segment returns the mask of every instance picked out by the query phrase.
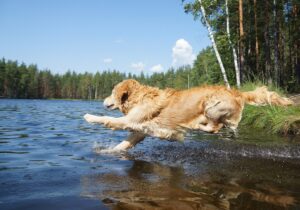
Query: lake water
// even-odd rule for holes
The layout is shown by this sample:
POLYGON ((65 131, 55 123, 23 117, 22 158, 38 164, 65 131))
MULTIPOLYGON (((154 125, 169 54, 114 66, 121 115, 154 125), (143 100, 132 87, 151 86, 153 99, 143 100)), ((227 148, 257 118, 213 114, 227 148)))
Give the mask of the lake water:
POLYGON ((128 133, 124 131, 112 131, 101 126, 88 124, 82 118, 85 113, 100 115, 120 116, 120 112, 104 110, 101 102, 52 100, 10 100, 2 99, 0 103, 0 209, 56 209, 214 209, 300 209, 300 139, 271 136, 264 132, 250 129, 240 130, 236 136, 226 131, 216 135, 197 132, 189 133, 184 142, 171 142, 149 137, 128 152, 111 154, 101 153, 101 148, 111 148, 127 137, 128 133))

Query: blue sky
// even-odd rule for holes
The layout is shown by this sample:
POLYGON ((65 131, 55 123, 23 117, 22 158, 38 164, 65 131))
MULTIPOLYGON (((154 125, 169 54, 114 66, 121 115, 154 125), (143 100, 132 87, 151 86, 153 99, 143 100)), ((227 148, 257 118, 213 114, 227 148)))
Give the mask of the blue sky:
POLYGON ((199 21, 194 21, 192 15, 184 13, 183 6, 180 0, 77 0, 0 0, 0 23, 1 27, 0 40, 0 57, 30 64, 37 64, 40 69, 49 69, 55 73, 63 73, 70 69, 79 72, 92 72, 115 69, 124 72, 138 73, 142 71, 148 73, 167 70, 168 68, 191 63, 200 50, 210 45, 206 30, 199 21))

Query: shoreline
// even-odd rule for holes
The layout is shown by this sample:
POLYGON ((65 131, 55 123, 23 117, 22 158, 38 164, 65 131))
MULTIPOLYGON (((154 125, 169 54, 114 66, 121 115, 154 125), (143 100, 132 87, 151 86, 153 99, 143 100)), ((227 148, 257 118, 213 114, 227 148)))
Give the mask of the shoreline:
POLYGON ((300 106, 296 105, 287 107, 271 106, 265 106, 259 107, 247 105, 244 109, 243 116, 239 126, 247 127, 251 127, 257 129, 262 129, 271 134, 275 134, 285 136, 300 136, 300 106))

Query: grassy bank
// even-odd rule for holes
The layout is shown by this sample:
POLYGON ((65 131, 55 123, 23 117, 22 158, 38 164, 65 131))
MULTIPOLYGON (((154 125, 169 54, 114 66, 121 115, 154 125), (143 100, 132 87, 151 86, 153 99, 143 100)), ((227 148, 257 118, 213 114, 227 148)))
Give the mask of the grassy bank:
MULTIPOLYGON (((300 106, 298 105, 285 107, 273 106, 259 106, 261 107, 256 106, 246 105, 244 111, 242 120, 240 125, 243 126, 252 127, 265 130, 266 132, 274 134, 289 135, 287 134, 296 135, 300 135, 300 106)), ((257 87, 263 84, 251 83, 246 83, 242 88, 243 91, 248 91, 253 90, 257 87)), ((283 95, 284 91, 274 87, 269 87, 270 90, 278 92, 281 95, 283 95)))
POLYGON ((274 134, 279 134, 286 135, 291 134, 296 135, 300 135, 300 106, 283 107, 273 106, 267 106, 259 107, 247 105, 244 110, 243 117, 241 122, 241 126, 245 126, 263 129, 267 132, 274 134))

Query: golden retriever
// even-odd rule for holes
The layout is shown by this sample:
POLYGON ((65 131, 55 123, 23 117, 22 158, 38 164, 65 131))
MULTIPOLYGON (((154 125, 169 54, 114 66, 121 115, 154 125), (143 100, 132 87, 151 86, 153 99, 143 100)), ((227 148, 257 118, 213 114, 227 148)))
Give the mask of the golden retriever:
POLYGON ((245 103, 256 105, 266 105, 271 104, 284 106, 293 104, 292 100, 280 96, 274 92, 268 91, 265 86, 257 88, 253 91, 243 92, 233 89, 228 89, 222 86, 207 86, 197 87, 181 91, 168 88, 163 90, 153 87, 143 85, 134 80, 130 79, 117 84, 112 91, 112 94, 104 100, 104 105, 110 109, 118 109, 125 115, 118 118, 106 116, 96 116, 87 114, 83 117, 90 123, 97 123, 102 124, 112 129, 119 129, 132 131, 129 138, 118 145, 113 149, 118 150, 125 150, 134 146, 148 135, 164 139, 182 140, 187 129, 199 130, 207 132, 216 133, 225 126, 230 128, 235 131, 241 119, 244 106, 245 103))

